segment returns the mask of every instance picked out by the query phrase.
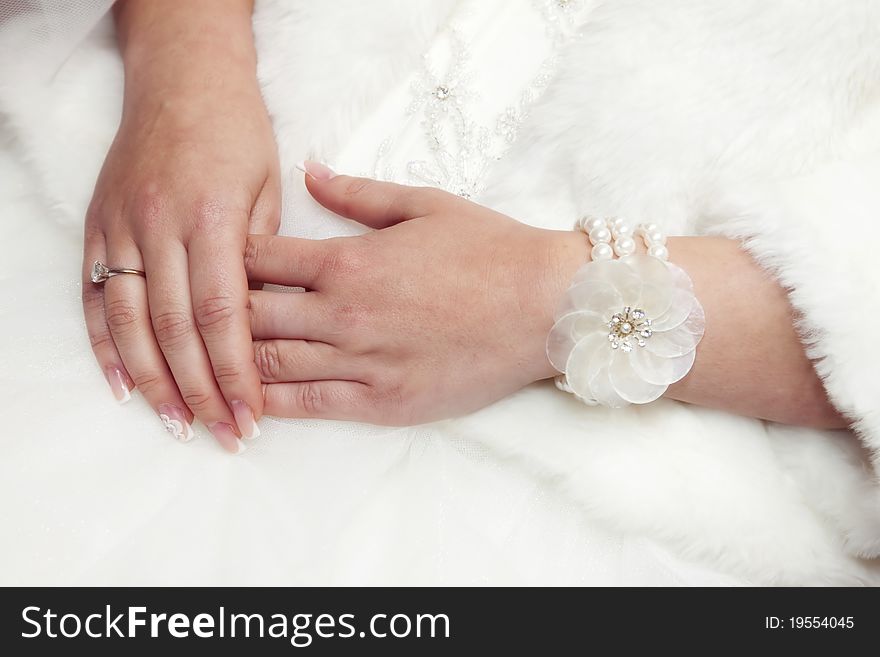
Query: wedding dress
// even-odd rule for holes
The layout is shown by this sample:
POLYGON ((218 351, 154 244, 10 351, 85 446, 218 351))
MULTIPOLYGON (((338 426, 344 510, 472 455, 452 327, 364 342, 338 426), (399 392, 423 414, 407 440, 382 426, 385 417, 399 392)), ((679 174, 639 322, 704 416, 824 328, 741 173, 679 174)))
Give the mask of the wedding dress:
MULTIPOLYGON (((0 490, 3 525, 15 538, 5 542, 2 583, 213 584, 636 584, 867 583, 880 581, 880 565, 863 556, 880 534, 880 508, 869 457, 852 434, 780 426, 668 401, 618 410, 584 407, 547 383, 536 384, 471 416, 400 430, 341 422, 263 419, 263 436, 237 459, 220 452, 206 432, 185 446, 171 441, 141 399, 117 408, 92 361, 78 306, 79 232, 84 208, 118 119, 122 72, 106 18, 44 82, 9 71, 17 86, 0 83, 7 146, 0 161, 6 238, 23 245, 1 267, 5 343, 0 391, 7 402, 0 490), (28 267, 37 252, 46 267, 39 277, 28 267)), ((777 62, 757 45, 806 54, 801 40, 821 44, 793 4, 759 12, 760 3, 677 2, 559 0, 290 3, 258 1, 254 18, 261 84, 276 130, 285 181, 282 233, 315 238, 357 234, 365 229, 322 210, 309 196, 292 164, 306 157, 324 160, 342 172, 441 187, 535 225, 565 230, 584 211, 658 221, 672 234, 719 233, 752 238, 757 256, 797 284, 797 271, 760 251, 768 233, 753 234, 750 210, 773 208, 775 239, 793 240, 784 227, 799 198, 798 175, 810 173, 855 138, 850 131, 822 150, 803 135, 824 124, 821 104, 782 130, 774 122, 796 101, 815 101, 809 94, 768 90, 798 65, 777 62), (767 87, 758 99, 739 98, 736 80, 750 76, 767 87), (711 53, 720 70, 706 83, 693 53, 711 53), (731 95, 741 100, 748 123, 722 103, 731 95)), ((880 133, 866 117, 852 152, 868 153, 880 133)), ((822 11, 849 25, 830 2, 822 11)), ((872 170, 863 166, 846 183, 872 170)))

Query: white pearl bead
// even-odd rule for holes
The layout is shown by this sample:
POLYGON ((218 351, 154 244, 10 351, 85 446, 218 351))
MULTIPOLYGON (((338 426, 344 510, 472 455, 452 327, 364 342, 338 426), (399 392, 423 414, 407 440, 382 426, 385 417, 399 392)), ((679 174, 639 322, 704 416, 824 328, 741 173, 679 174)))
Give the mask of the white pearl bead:
POLYGON ((582 228, 588 233, 597 228, 603 227, 605 225, 603 220, 596 217, 587 216, 582 219, 582 228))
POLYGON ((589 231, 589 238, 592 244, 607 243, 611 241, 611 232, 604 226, 599 226, 589 231))
POLYGON ((653 244, 648 247, 647 251, 647 255, 655 257, 661 260, 668 260, 669 255, 668 250, 665 245, 659 244, 653 244))
POLYGON ((625 219, 620 217, 616 217, 608 220, 608 225, 612 230, 626 223, 625 219))
POLYGON ((637 232, 640 235, 644 235, 651 232, 656 231, 661 229, 656 223, 645 223, 639 225, 637 232))
POLYGON ((594 245, 591 251, 591 258, 593 261, 606 260, 612 259, 614 254, 612 247, 607 243, 601 242, 594 245))
POLYGON ((645 241, 650 245, 664 245, 666 242, 666 237, 661 231, 657 230, 653 230, 645 233, 644 236, 645 241))
POLYGON ((613 247, 616 254, 620 257, 628 256, 635 252, 636 245, 634 239, 628 236, 624 236, 617 239, 614 243, 613 247))
POLYGON ((615 239, 626 237, 633 237, 633 229, 629 225, 625 224, 621 224, 613 227, 612 230, 612 234, 615 239))

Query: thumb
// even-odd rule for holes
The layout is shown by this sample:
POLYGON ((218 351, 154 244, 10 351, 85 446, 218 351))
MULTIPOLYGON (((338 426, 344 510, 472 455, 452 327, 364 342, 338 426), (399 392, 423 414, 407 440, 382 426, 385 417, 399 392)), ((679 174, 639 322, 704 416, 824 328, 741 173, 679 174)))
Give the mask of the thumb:
POLYGON ((445 193, 434 189, 407 186, 364 178, 339 175, 325 165, 311 161, 304 161, 296 166, 306 173, 305 179, 306 187, 315 200, 330 211, 376 229, 382 229, 410 219, 428 215, 436 204, 438 195, 445 193))

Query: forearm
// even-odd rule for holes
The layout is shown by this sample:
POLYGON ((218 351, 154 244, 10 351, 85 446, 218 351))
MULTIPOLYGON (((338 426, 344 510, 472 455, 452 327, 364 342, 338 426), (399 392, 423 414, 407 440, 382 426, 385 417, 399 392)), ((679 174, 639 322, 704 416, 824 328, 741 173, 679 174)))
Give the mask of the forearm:
POLYGON ((122 54, 126 73, 126 104, 152 98, 162 101, 181 94, 236 93, 245 85, 250 93, 256 86, 256 60, 251 21, 253 0, 189 0, 182 2, 171 0, 123 0, 117 3, 114 13, 120 50, 122 54))
MULTIPOLYGON (((773 277, 759 266, 737 241, 711 237, 675 237, 668 239, 669 260, 684 269, 693 281, 696 296, 705 310, 705 334, 697 349, 694 367, 683 379, 669 387, 665 396, 681 401, 788 424, 832 428, 845 427, 847 423, 830 404, 796 329, 797 319, 784 290, 773 277)), ((583 235, 577 232, 551 231, 558 263, 562 263, 553 279, 569 281, 583 262, 585 248, 583 235)), ((637 251, 644 254, 645 248, 637 240, 637 251)))
POLYGON ((797 317, 790 304, 786 291, 745 252, 737 242, 727 239, 704 237, 680 237, 667 240, 671 261, 682 267, 693 279, 696 295, 705 309, 706 329, 693 369, 685 378, 670 387, 667 396, 679 400, 788 424, 824 427, 841 427, 847 425, 829 402, 796 330, 797 317))

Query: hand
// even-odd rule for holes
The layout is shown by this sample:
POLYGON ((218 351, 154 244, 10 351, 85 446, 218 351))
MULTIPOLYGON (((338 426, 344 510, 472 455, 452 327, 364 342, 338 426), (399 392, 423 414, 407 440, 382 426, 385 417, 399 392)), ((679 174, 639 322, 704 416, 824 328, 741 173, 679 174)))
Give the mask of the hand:
MULTIPOLYGON (((248 315, 248 284, 243 262, 247 233, 275 233, 279 222, 280 194, 278 157, 271 125, 258 88, 252 58, 224 59, 233 46, 208 53, 216 58, 209 63, 170 47, 151 51, 144 63, 132 63, 127 55, 125 104, 121 124, 98 180, 85 225, 83 300, 87 325, 97 360, 122 400, 134 385, 180 439, 188 437, 193 415, 206 424, 227 450, 240 451, 238 436, 253 436, 263 407, 259 376, 253 361, 248 315), (88 280, 93 261, 99 260, 111 266, 144 269, 147 279, 130 275, 112 277, 101 287, 88 280)), ((155 11, 148 3, 125 3, 123 10, 155 11)), ((241 13, 248 31, 250 14, 241 13)), ((201 53, 211 48, 200 42, 201 53)))
MULTIPOLYGON (((329 209, 379 230, 360 237, 319 241, 251 236, 246 254, 246 267, 252 279, 308 288, 304 293, 251 292, 251 317, 256 361, 264 382, 265 412, 275 415, 360 420, 381 424, 412 424, 465 413, 490 403, 531 382, 557 374, 545 357, 545 343, 556 307, 578 268, 589 260, 589 246, 582 232, 537 230, 447 193, 340 176, 309 162, 306 183, 313 196, 329 209)), ((733 240, 710 237, 677 237, 667 240, 671 260, 689 273, 708 320, 694 369, 667 392, 672 399, 791 424, 836 428, 848 425, 830 402, 796 331, 796 318, 783 287, 733 240)))
POLYGON ((390 425, 414 424, 469 412, 490 403, 530 383, 556 374, 545 355, 545 343, 557 304, 576 271, 590 256, 583 234, 535 229, 488 209, 439 190, 408 187, 340 175, 308 162, 307 186, 314 198, 328 209, 379 230, 362 236, 316 241, 292 238, 250 236, 245 263, 252 280, 308 288, 305 293, 251 292, 251 318, 256 362, 264 384, 265 412, 278 416, 348 419, 390 425))

